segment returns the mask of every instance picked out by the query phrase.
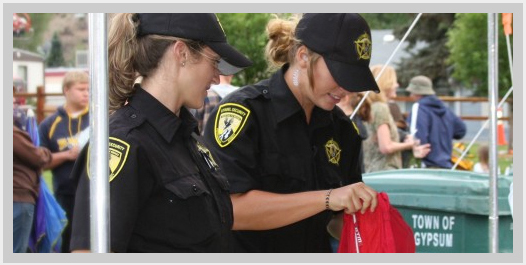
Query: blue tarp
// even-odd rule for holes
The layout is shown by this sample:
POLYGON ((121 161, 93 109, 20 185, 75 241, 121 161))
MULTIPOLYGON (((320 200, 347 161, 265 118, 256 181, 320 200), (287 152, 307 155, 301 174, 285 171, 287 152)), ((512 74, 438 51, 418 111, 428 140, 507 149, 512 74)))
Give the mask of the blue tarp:
MULTIPOLYGON (((37 253, 44 253, 61 252, 61 235, 68 222, 65 212, 58 203, 47 186, 47 185, 41 175, 40 182, 39 195, 36 202, 33 226, 29 241, 29 247, 32 252, 37 253)), ((38 127, 34 115, 28 115, 26 129, 32 139, 34 145, 39 147, 38 127)))

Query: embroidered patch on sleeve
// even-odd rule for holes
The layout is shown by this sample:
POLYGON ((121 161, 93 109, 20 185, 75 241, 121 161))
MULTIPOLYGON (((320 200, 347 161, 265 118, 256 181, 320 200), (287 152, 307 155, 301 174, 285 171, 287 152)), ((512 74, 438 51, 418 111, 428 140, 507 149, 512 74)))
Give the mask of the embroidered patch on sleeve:
POLYGON ((227 103, 220 106, 217 112, 215 121, 214 132, 215 137, 216 141, 220 147, 225 147, 231 143, 237 136, 240 132, 244 126, 250 114, 250 110, 245 107, 238 104, 232 103, 227 103))
MULTIPOLYGON (((126 162, 130 147, 130 145, 124 141, 113 137, 109 137, 109 152, 108 156, 109 160, 109 166, 110 172, 109 179, 110 183, 114 178, 115 179, 122 169, 126 162)), ((91 145, 88 150, 87 165, 86 164, 87 169, 88 177, 90 176, 89 165, 89 161, 91 145)))

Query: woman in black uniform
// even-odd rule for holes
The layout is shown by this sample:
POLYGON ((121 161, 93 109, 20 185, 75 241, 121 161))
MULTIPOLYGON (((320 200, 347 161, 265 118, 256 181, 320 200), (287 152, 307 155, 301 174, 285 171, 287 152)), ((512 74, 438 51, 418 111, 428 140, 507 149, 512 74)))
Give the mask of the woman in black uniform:
POLYGON ((351 91, 379 90, 369 68, 371 49, 370 30, 365 20, 357 14, 305 14, 299 22, 274 19, 267 26, 269 41, 266 52, 270 63, 281 68, 269 79, 241 89, 228 95, 214 112, 205 129, 205 136, 222 163, 222 168, 229 180, 231 196, 234 209, 234 228, 239 248, 235 251, 262 252, 331 252, 327 223, 338 212, 353 213, 359 211, 374 210, 376 206, 376 192, 362 182, 359 160, 361 140, 356 127, 340 109, 335 107, 341 98, 351 91))
MULTIPOLYGON (((111 230, 111 252, 231 252, 231 231, 233 220, 232 206, 229 196, 229 185, 203 141, 198 135, 197 122, 186 108, 201 108, 210 85, 219 83, 219 74, 229 75, 251 65, 251 61, 230 46, 216 16, 212 14, 117 14, 112 20, 109 34, 110 98, 109 147, 111 230), (143 80, 138 84, 133 83, 139 75, 143 80)), ((89 201, 89 178, 88 165, 89 149, 85 148, 73 174, 79 181, 75 205, 75 216, 73 223, 72 250, 86 250, 90 248, 89 201)))

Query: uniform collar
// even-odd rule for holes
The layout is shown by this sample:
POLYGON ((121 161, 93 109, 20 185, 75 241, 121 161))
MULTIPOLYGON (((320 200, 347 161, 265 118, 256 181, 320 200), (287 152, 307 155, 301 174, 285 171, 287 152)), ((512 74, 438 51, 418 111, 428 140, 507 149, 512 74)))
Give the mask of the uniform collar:
POLYGON ((303 110, 301 106, 286 83, 284 78, 284 74, 290 65, 286 64, 278 71, 271 77, 269 84, 269 94, 272 99, 273 109, 275 110, 277 123, 279 123, 298 112, 303 110))
MULTIPOLYGON (((290 67, 287 63, 271 77, 269 84, 270 97, 272 98, 273 108, 275 111, 277 124, 301 111, 302 117, 305 117, 303 109, 285 81, 284 76, 285 71, 290 67)), ((319 127, 327 125, 330 123, 331 119, 330 111, 323 110, 315 106, 312 115, 310 124, 315 124, 319 127)))
POLYGON ((130 104, 134 109, 139 110, 141 114, 167 142, 171 142, 177 131, 181 129, 185 135, 190 135, 190 133, 196 129, 197 123, 189 111, 184 107, 181 108, 180 117, 178 117, 161 103, 154 97, 143 89, 138 85, 136 85, 136 92, 130 102, 130 104))

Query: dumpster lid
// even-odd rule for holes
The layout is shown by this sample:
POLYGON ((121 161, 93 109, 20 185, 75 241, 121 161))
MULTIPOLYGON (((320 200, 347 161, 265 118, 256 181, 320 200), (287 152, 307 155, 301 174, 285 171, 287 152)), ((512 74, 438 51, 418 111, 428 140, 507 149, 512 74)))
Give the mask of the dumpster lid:
MULTIPOLYGON (((363 182, 372 187, 378 192, 385 191, 389 196, 392 205, 397 206, 415 207, 416 208, 484 215, 489 215, 489 175, 465 171, 442 169, 400 169, 363 174, 363 182)), ((510 185, 513 180, 512 176, 499 175, 498 180, 498 209, 499 215, 511 215, 507 198, 509 193, 509 189, 510 185)))

